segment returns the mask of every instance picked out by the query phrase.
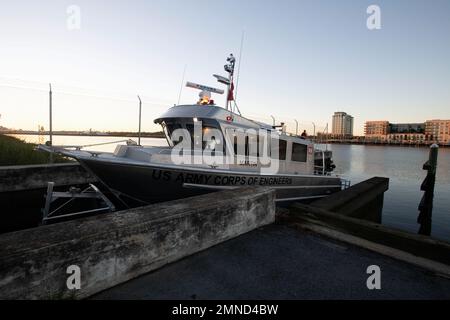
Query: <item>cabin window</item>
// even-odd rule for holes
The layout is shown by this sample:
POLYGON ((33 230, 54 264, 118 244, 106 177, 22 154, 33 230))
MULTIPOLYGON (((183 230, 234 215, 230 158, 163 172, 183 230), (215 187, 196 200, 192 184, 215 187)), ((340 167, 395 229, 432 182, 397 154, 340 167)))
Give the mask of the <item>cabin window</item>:
POLYGON ((188 130, 191 141, 191 148, 197 150, 204 149, 204 144, 202 141, 202 136, 200 135, 195 135, 196 132, 195 131, 194 125, 190 123, 186 123, 185 126, 186 130, 188 130))
POLYGON ((270 156, 271 152, 270 145, 270 132, 266 135, 262 135, 261 137, 257 134, 247 134, 241 131, 227 128, 226 133, 230 140, 232 147, 231 149, 234 153, 234 155, 254 157, 263 157, 263 151, 266 152, 265 156, 270 156))
POLYGON ((234 139, 234 154, 236 155, 247 156, 248 154, 248 138, 249 137, 240 135, 241 136, 236 135, 233 139, 234 139), (244 144, 240 146, 239 147, 239 142, 244 142, 244 144))
POLYGON ((245 139, 245 155, 248 156, 249 154, 249 138, 246 134, 245 139))
MULTIPOLYGON (((274 149, 272 150, 271 155, 272 153, 272 158, 282 160, 286 160, 286 153, 287 145, 287 141, 282 139, 278 139, 278 150, 274 149)), ((272 141, 271 146, 272 148, 276 146, 276 143, 273 143, 272 141)))
POLYGON ((214 155, 216 151, 219 152, 223 152, 223 147, 224 145, 221 136, 214 135, 210 136, 206 139, 211 141, 204 141, 205 135, 210 130, 219 130, 215 126, 207 125, 203 125, 201 131, 202 129, 201 135, 196 135, 194 124, 186 123, 185 126, 189 133, 191 139, 192 147, 195 148, 204 150, 207 149, 214 151, 212 154, 214 155))
POLYGON ((259 157, 259 136, 255 134, 251 134, 246 137, 246 150, 247 148, 246 154, 251 157, 255 157, 253 158, 259 157))
POLYGON ((210 126, 204 126, 202 130, 203 130, 202 134, 205 141, 203 141, 203 149, 205 150, 207 149, 213 151, 211 155, 215 155, 215 152, 219 152, 223 153, 224 149, 224 143, 222 140, 223 138, 221 134, 217 134, 217 131, 221 132, 216 127, 210 126))
POLYGON ((172 136, 173 132, 177 129, 178 129, 182 128, 181 124, 177 123, 166 123, 167 132, 170 137, 172 136))
POLYGON ((304 144, 294 143, 292 145, 292 161, 305 162, 307 161, 307 145, 304 144))
POLYGON ((165 125, 163 126, 165 134, 166 134, 166 138, 168 141, 169 145, 175 145, 181 142, 182 140, 182 138, 181 138, 177 141, 173 141, 172 139, 172 135, 175 130, 183 128, 182 127, 180 124, 176 123, 172 123, 168 122, 170 123, 165 123, 165 125))
POLYGON ((287 141, 285 140, 280 139, 279 142, 279 160, 286 160, 286 153, 287 145, 287 141))
POLYGON ((246 136, 240 132, 236 130, 231 128, 227 128, 226 130, 226 134, 227 138, 231 140, 232 147, 232 151, 234 156, 238 155, 242 156, 246 156, 247 154, 248 147, 247 146, 248 141, 246 136))

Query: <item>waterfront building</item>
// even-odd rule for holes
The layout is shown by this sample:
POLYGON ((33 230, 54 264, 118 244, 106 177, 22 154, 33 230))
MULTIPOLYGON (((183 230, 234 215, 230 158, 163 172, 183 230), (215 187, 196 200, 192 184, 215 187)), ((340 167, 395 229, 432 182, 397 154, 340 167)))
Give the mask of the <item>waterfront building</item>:
POLYGON ((389 132, 389 121, 367 121, 364 127, 364 135, 367 137, 374 137, 372 138, 382 137, 386 136, 389 132))
POLYGON ((387 135, 385 140, 388 142, 393 143, 425 143, 427 142, 425 134, 421 133, 392 133, 387 135))
POLYGON ((387 121, 366 121, 364 131, 366 140, 379 141, 391 143, 422 143, 429 144, 433 143, 444 144, 450 144, 450 120, 441 120, 428 120, 424 123, 408 123, 394 124, 387 121))
POLYGON ((434 120, 427 120, 425 123, 425 133, 429 138, 429 140, 442 144, 450 144, 450 120, 441 120, 438 119, 434 120))
POLYGON ((365 136, 371 139, 382 140, 384 140, 386 136, 389 132, 389 122, 387 121, 367 121, 365 124, 364 130, 365 136))
POLYGON ((426 139, 425 130, 425 123, 402 123, 400 124, 389 124, 388 133, 386 140, 392 143, 392 142, 397 143, 397 142, 404 143, 425 143, 426 139))
POLYGON ((332 117, 332 132, 333 136, 344 137, 352 137, 353 135, 353 117, 345 112, 335 112, 333 116, 332 117))
POLYGON ((425 133, 425 124, 423 123, 402 123, 400 124, 389 124, 389 133, 395 133, 399 134, 403 133, 404 134, 408 134, 421 133, 421 134, 425 133))

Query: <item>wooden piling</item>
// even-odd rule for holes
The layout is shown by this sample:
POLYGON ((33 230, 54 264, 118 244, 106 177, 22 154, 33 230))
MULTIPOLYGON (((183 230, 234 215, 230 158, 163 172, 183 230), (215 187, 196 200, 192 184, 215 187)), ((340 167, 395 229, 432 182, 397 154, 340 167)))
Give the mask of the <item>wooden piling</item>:
POLYGON ((423 170, 427 170, 427 175, 421 185, 421 191, 425 191, 418 207, 419 213, 417 220, 417 222, 421 225, 419 229, 419 234, 427 235, 431 235, 431 229, 432 215, 433 203, 435 180, 437 164, 437 159, 439 147, 436 143, 430 146, 429 159, 423 166, 423 170))

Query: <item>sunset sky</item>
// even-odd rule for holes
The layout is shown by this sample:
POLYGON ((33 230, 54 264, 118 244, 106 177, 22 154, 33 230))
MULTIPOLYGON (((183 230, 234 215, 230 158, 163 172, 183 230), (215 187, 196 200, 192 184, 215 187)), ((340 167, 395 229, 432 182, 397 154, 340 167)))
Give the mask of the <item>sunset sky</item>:
MULTIPOLYGON (((48 83, 52 82, 54 93, 54 130, 137 130, 138 94, 143 98, 143 130, 148 131, 158 130, 152 121, 163 111, 177 102, 184 68, 187 64, 185 80, 220 87, 213 77, 213 73, 224 74, 223 67, 227 55, 232 52, 238 57, 242 30, 245 34, 238 92, 238 104, 244 115, 269 122, 272 114, 279 121, 286 121, 292 131, 294 118, 299 121, 302 129, 313 131, 311 122, 315 122, 318 131, 323 129, 335 111, 345 111, 355 117, 355 134, 363 134, 363 123, 368 120, 388 120, 392 122, 417 122, 438 118, 450 119, 450 0, 418 1, 367 1, 363 0, 337 1, 214 0, 80 1, 17 1, 2 1, 0 12, 0 126, 35 130, 39 124, 48 127, 48 83), (377 4, 381 10, 381 30, 369 30, 366 25, 368 5, 377 4), (80 7, 80 29, 70 30, 67 26, 69 5, 80 7)), ((197 99, 197 91, 184 87, 180 103, 194 103, 197 99)), ((225 97, 216 95, 214 99, 222 105, 225 97)))

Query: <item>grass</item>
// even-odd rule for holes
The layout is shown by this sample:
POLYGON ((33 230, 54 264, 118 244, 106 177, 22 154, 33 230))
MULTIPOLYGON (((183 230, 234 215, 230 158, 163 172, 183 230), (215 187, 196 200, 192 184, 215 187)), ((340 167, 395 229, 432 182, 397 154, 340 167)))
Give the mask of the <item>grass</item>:
MULTIPOLYGON (((35 150, 36 144, 31 143, 27 143, 17 138, 0 134, 0 166, 20 165, 43 164, 49 163, 50 155, 49 153, 35 150)), ((69 162, 70 160, 58 155, 53 155, 53 162, 69 162)))

